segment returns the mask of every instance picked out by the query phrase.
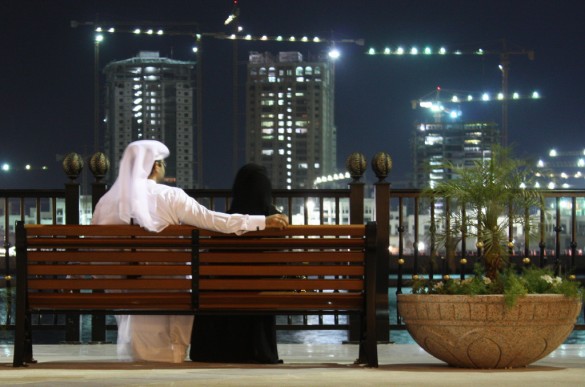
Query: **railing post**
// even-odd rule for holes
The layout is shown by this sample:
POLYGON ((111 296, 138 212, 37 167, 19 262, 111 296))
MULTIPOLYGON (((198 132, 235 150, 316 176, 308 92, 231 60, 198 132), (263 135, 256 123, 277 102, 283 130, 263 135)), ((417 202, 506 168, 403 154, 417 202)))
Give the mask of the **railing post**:
POLYGON ((566 272, 572 272, 575 268, 575 258, 577 250, 577 241, 576 237, 577 233, 576 228, 577 230, 577 217, 576 213, 577 205, 576 198, 574 195, 571 199, 571 244, 570 242, 571 254, 570 267, 566 272))
MULTIPOLYGON (((89 168, 96 179, 92 185, 92 214, 100 198, 104 195, 107 190, 107 187, 103 180, 109 168, 109 161, 105 154, 101 152, 97 152, 89 159, 89 168)), ((92 314, 91 343, 97 344, 106 342, 106 316, 101 314, 100 315, 92 314)), ((98 292, 98 290, 94 290, 94 292, 98 292)))
POLYGON ((555 236, 555 253, 554 268, 554 272, 555 276, 559 276, 561 271, 560 258, 560 235, 563 230, 561 224, 560 197, 555 197, 555 206, 556 220, 554 228, 555 236))
MULTIPOLYGON (((79 212, 80 190, 80 184, 73 182, 76 180, 84 166, 83 159, 79 154, 73 152, 66 155, 62 164, 65 174, 69 177, 70 181, 65 184, 65 223, 73 225, 79 224, 79 212)), ((65 325, 65 341, 68 343, 80 343, 80 319, 81 315, 78 313, 68 313, 64 315, 66 320, 65 325)))
POLYGON ((69 182, 65 184, 65 212, 66 210, 65 223, 68 224, 75 225, 79 224, 79 211, 80 189, 80 183, 69 182))
POLYGON ((364 183, 360 181, 366 169, 367 164, 364 155, 358 152, 350 154, 346 161, 346 168, 353 180, 349 183, 350 193, 350 206, 349 213, 350 217, 349 222, 351 224, 364 224, 364 183))
POLYGON ((547 259, 545 253, 546 244, 545 241, 545 200, 543 197, 541 204, 540 214, 539 231, 540 235, 539 248, 539 265, 541 269, 546 266, 547 259))
MULTIPOLYGON (((352 153, 348 158, 346 162, 346 168, 353 180, 349 184, 350 193, 349 204, 349 224, 364 224, 364 190, 365 184, 360 180, 366 169, 366 158, 360 153, 352 153)), ((362 322, 358 316, 350 315, 349 319, 348 342, 359 343, 361 339, 361 327, 360 325, 362 322)))
POLYGON ((349 224, 364 224, 364 193, 365 183, 357 181, 353 181, 349 183, 350 191, 350 208, 349 215, 350 213, 349 224))
POLYGON ((390 208, 390 184, 384 181, 390 171, 392 164, 391 156, 383 152, 379 152, 372 159, 372 168, 376 175, 379 181, 375 183, 375 198, 377 230, 377 247, 379 256, 377 266, 376 289, 377 340, 380 342, 389 342, 389 329, 390 321, 388 292, 390 255, 389 254, 389 239, 390 233, 389 224, 390 208))

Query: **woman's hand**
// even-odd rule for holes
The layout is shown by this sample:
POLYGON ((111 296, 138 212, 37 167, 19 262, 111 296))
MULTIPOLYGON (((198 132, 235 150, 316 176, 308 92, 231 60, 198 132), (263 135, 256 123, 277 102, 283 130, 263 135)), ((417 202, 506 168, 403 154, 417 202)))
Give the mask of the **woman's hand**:
POLYGON ((266 229, 277 229, 281 230, 287 227, 289 224, 288 216, 284 214, 275 214, 266 217, 265 225, 266 229))

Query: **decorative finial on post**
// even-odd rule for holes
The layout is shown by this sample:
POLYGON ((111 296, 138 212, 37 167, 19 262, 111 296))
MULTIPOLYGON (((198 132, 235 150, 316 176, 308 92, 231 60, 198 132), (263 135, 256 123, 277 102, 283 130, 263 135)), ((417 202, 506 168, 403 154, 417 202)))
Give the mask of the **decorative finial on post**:
POLYGON ((346 161, 346 169, 349 173, 352 178, 356 183, 362 177, 366 170, 367 166, 366 158, 363 154, 358 152, 354 152, 349 155, 346 161))
POLYGON ((95 152, 89 160, 89 168, 95 178, 98 182, 102 180, 105 176, 108 171, 110 166, 110 162, 106 155, 102 152, 95 152))
POLYGON ((63 160, 62 165, 64 171, 71 181, 74 181, 78 177, 80 173, 83 168, 84 164, 82 157, 78 153, 72 152, 67 154, 63 160))
POLYGON ((378 152, 373 156, 371 163, 372 169, 380 182, 384 180, 388 175, 392 167, 392 159, 387 153, 383 152, 378 152))

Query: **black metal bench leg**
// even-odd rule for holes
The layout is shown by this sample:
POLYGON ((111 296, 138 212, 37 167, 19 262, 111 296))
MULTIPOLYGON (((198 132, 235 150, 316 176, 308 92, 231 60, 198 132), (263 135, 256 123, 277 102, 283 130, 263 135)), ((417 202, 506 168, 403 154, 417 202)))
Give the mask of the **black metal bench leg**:
POLYGON ((360 330, 359 351, 358 358, 353 364, 364 364, 370 367, 378 367, 377 342, 375 326, 375 317, 374 320, 362 317, 360 323, 360 330))
POLYGON ((20 367, 36 363, 33 357, 32 340, 32 330, 30 318, 30 313, 20 311, 22 312, 17 313, 14 342, 13 367, 20 367))
POLYGON ((32 328, 31 317, 30 313, 27 313, 25 317, 25 325, 26 325, 24 341, 24 351, 23 358, 25 363, 30 364, 34 364, 38 362, 33 358, 32 328))

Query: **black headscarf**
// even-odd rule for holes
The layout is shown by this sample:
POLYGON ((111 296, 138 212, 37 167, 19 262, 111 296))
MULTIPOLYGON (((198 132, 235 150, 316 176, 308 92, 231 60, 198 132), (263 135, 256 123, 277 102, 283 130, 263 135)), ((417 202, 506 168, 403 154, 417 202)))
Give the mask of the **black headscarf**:
POLYGON ((265 167, 254 163, 249 163, 240 168, 236 175, 232 189, 232 202, 228 213, 235 213, 255 215, 264 215, 266 216, 278 213, 272 202, 272 186, 265 167))

